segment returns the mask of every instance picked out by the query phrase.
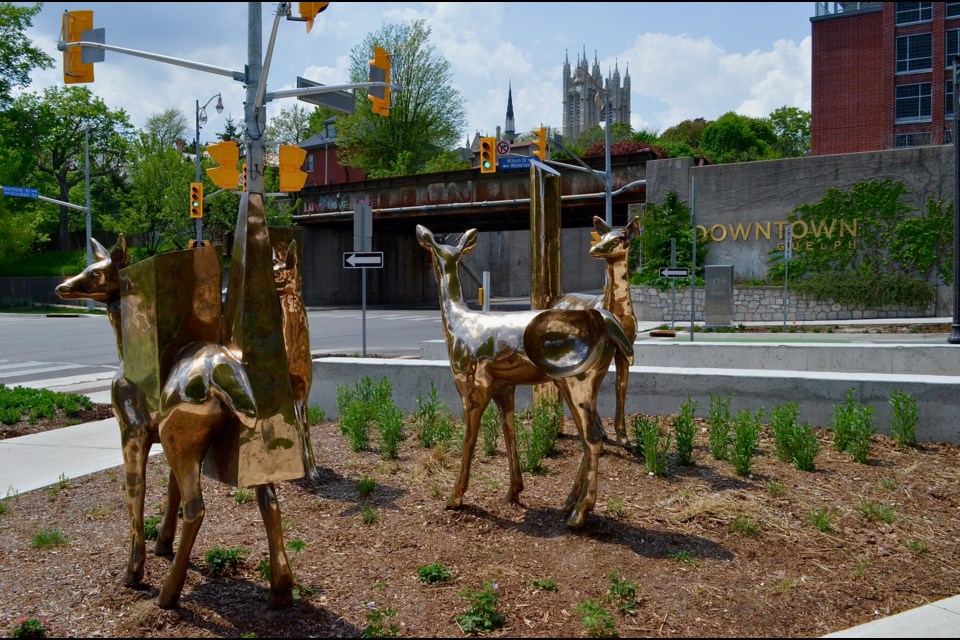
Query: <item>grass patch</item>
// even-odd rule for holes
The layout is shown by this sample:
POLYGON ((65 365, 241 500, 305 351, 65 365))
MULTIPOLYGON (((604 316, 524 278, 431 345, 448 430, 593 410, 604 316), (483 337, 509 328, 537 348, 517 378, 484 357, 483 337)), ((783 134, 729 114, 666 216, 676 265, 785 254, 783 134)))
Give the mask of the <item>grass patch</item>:
POLYGON ((223 548, 217 545, 213 549, 207 551, 204 555, 203 564, 211 577, 219 577, 233 574, 244 561, 251 551, 242 547, 223 548))
POLYGON ((376 480, 370 477, 365 476, 359 479, 356 485, 358 494, 362 499, 370 496, 376 488, 376 480))
POLYGON ((915 554, 919 555, 928 553, 930 549, 929 544, 924 539, 910 539, 905 542, 908 549, 915 554))
POLYGON ((693 566, 697 565, 694 554, 688 550, 677 550, 668 552, 668 557, 669 557, 679 563, 693 566))
POLYGON ((245 488, 239 488, 234 491, 233 496, 234 499, 237 504, 246 504, 253 501, 255 498, 255 493, 253 490, 245 488))
POLYGON ((44 389, 30 389, 18 386, 11 388, 0 384, 0 423, 11 425, 25 420, 30 424, 36 424, 41 420, 51 420, 57 418, 58 412, 68 417, 76 416, 80 411, 92 409, 93 403, 89 398, 83 395, 55 392, 44 389))
POLYGON ((31 541, 31 546, 36 549, 42 549, 67 545, 68 541, 62 532, 56 529, 44 529, 35 534, 31 541))
POLYGON ((377 508, 369 504, 365 503, 361 509, 360 517, 363 524, 368 525, 377 525, 380 521, 380 515, 377 508))
POLYGON ((895 508, 880 504, 872 502, 861 502, 857 507, 858 513, 865 519, 877 522, 881 522, 887 524, 893 523, 896 518, 896 512, 895 508))
POLYGON ((607 502, 606 509, 610 514, 616 517, 623 517, 626 513, 626 507, 625 503, 621 498, 615 497, 611 497, 607 502))
POLYGON ((436 584, 450 580, 453 576, 451 572, 442 564, 438 563, 430 563, 432 564, 423 565, 417 568, 418 579, 422 582, 429 584, 436 584))
POLYGON ((591 638, 614 638, 619 636, 613 615, 595 600, 585 600, 574 609, 574 613, 580 616, 585 635, 591 638))
POLYGON ((787 496, 787 490, 786 486, 781 483, 776 481, 773 481, 768 484, 767 489, 769 495, 774 498, 779 498, 787 496))
POLYGON ((728 530, 733 533, 746 536, 754 536, 758 534, 760 527, 758 523, 745 516, 739 516, 728 526, 728 530))
POLYGON ((557 585, 555 581, 550 579, 540 579, 536 580, 532 580, 528 583, 530 587, 540 590, 545 591, 558 591, 557 585))
POLYGON ((834 531, 833 525, 835 517, 830 510, 826 508, 821 508, 810 512, 808 519, 811 524, 819 531, 823 533, 829 533, 834 531))

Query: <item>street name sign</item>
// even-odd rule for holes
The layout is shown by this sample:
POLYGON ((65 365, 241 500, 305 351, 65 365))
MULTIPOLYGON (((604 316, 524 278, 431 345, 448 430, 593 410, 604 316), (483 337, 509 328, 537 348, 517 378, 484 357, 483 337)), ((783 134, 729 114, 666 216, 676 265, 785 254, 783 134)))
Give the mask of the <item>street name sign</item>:
POLYGON ((516 157, 498 157, 498 169, 503 170, 525 169, 529 169, 530 165, 530 157, 520 156, 516 157))
POLYGON ((13 186, 2 186, 2 195, 10 197, 20 197, 37 199, 39 195, 38 190, 33 188, 28 188, 13 186))

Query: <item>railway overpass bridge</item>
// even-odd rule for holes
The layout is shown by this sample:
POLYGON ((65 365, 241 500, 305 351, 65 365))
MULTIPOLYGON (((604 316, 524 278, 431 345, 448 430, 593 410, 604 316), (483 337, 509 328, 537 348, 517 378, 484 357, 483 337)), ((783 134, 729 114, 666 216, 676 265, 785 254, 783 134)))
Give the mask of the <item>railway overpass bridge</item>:
MULTIPOLYGON (((421 223, 435 233, 460 233, 472 227, 480 230, 478 249, 464 259, 462 276, 466 298, 476 297, 482 271, 491 271, 492 296, 521 297, 529 295, 530 263, 529 212, 530 179, 528 169, 481 175, 477 169, 307 187, 301 192, 302 210, 293 220, 305 230, 304 265, 304 298, 308 305, 360 305, 360 271, 342 269, 343 253, 353 251, 353 212, 358 202, 367 201, 373 210, 373 250, 384 252, 384 268, 368 270, 368 305, 437 306, 438 302, 432 269, 425 253, 415 241, 415 226, 421 223)), ((585 172, 556 166, 561 175, 562 281, 565 291, 600 290, 604 276, 603 264, 587 256, 593 216, 604 217, 604 189, 601 181, 585 172)), ((653 151, 612 157, 613 224, 626 225, 629 205, 645 202, 646 161, 658 159, 653 151)), ((594 169, 603 171, 603 158, 586 160, 594 169)))

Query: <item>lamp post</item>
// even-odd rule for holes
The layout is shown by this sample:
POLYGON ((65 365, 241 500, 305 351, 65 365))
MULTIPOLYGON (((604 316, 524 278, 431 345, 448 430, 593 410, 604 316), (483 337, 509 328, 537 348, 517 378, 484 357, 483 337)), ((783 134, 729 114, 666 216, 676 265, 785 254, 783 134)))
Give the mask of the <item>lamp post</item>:
POLYGON ((584 72, 583 67, 578 67, 576 78, 574 82, 574 88, 579 93, 583 93, 585 80, 590 82, 597 92, 596 101, 603 101, 602 107, 605 117, 605 169, 603 178, 605 191, 605 221, 608 227, 613 227, 612 214, 612 181, 611 158, 611 116, 612 106, 609 91, 601 85, 590 75, 584 72))
MULTIPOLYGON (((202 107, 199 104, 199 100, 196 101, 196 127, 195 150, 195 182, 201 182, 201 160, 202 152, 200 146, 200 132, 201 126, 207 122, 206 108, 215 97, 217 101, 215 108, 217 113, 221 113, 224 109, 220 92, 210 98, 202 107)), ((198 245, 202 242, 202 218, 196 218, 196 238, 198 245)))
POLYGON ((960 222, 960 145, 960 107, 960 87, 958 87, 958 73, 960 65, 960 57, 954 55, 952 63, 953 97, 953 121, 954 171, 954 190, 953 261, 953 278, 952 329, 947 343, 954 344, 960 344, 960 281, 958 277, 960 273, 960 222))
MULTIPOLYGON (((85 213, 86 235, 86 261, 87 267, 93 263, 93 259, 91 242, 92 234, 90 179, 89 133, 90 123, 86 121, 83 126, 85 141, 85 213)), ((94 302, 88 298, 87 303, 88 311, 92 311, 94 307, 94 302)))

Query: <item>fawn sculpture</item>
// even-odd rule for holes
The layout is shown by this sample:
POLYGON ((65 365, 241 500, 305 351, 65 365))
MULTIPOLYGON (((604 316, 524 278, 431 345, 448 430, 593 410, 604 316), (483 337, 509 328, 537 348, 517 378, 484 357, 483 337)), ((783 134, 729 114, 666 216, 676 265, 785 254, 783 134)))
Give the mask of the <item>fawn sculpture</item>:
MULTIPOLYGON (((591 257, 602 259, 606 262, 606 278, 603 294, 596 296, 577 293, 567 294, 557 299, 550 307, 556 309, 605 309, 616 317, 632 346, 637 334, 637 324, 630 295, 627 259, 630 243, 640 230, 640 218, 635 218, 622 229, 611 229, 602 218, 594 216, 593 225, 602 238, 588 251, 591 257)), ((625 423, 625 401, 628 384, 629 368, 633 362, 633 355, 618 351, 614 356, 616 371, 616 409, 614 425, 618 444, 624 447, 630 446, 625 423)))
POLYGON ((555 381, 574 418, 584 450, 579 471, 564 507, 569 527, 581 527, 596 501, 598 463, 602 447, 602 428, 595 404, 600 385, 616 351, 632 352, 632 342, 627 339, 615 318, 604 310, 551 310, 536 312, 478 313, 469 309, 464 301, 458 272, 460 259, 476 247, 476 229, 467 230, 456 245, 441 244, 426 227, 418 225, 416 232, 419 244, 430 253, 437 282, 443 327, 454 381, 462 400, 465 429, 460 473, 446 507, 459 508, 468 485, 470 469, 482 414, 492 398, 499 408, 510 473, 509 501, 516 501, 523 488, 514 427, 515 386, 555 381))
MULTIPOLYGON (((155 548, 156 555, 170 555, 173 549, 179 503, 184 502, 184 522, 180 545, 160 591, 158 602, 162 608, 176 607, 185 579, 191 550, 204 515, 204 507, 200 484, 201 464, 212 442, 227 429, 256 430, 257 407, 245 368, 235 354, 225 346, 209 342, 199 342, 187 345, 177 354, 162 389, 157 410, 152 412, 144 391, 126 377, 124 370, 121 307, 122 270, 130 260, 123 235, 110 253, 93 238, 90 243, 97 261, 56 288, 57 295, 65 299, 91 299, 105 304, 116 338, 120 363, 111 387, 111 402, 120 427, 125 475, 125 494, 131 530, 130 553, 123 581, 130 586, 138 584, 144 575, 145 547, 143 516, 146 462, 151 445, 160 441, 171 468, 168 490, 168 503, 155 548)), ((284 551, 279 508, 272 483, 255 486, 258 502, 268 535, 271 563, 270 607, 288 608, 292 603, 293 577, 284 551)))

